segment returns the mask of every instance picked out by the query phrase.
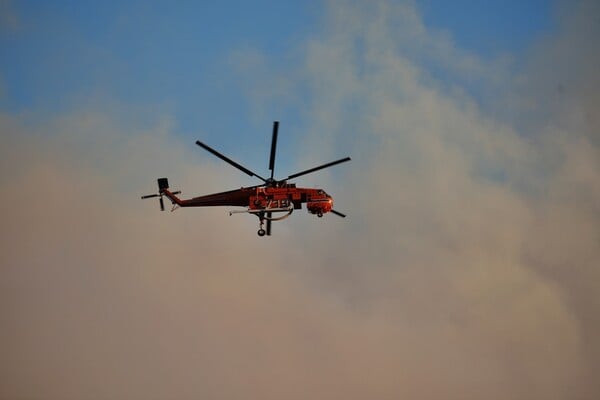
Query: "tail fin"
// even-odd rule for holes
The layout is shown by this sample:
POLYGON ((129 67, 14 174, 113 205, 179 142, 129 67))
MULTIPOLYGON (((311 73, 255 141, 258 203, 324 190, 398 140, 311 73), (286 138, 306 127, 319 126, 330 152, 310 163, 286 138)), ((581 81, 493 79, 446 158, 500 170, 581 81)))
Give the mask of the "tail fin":
POLYGON ((163 189, 169 189, 169 187, 168 178, 160 178, 156 181, 158 182, 159 193, 161 193, 165 190, 163 189))

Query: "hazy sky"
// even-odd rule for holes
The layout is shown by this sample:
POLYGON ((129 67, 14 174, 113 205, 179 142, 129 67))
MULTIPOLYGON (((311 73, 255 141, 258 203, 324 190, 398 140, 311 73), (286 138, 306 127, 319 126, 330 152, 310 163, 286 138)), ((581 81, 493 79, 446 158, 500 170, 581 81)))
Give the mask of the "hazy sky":
POLYGON ((0 399, 307 399, 594 399, 600 397, 600 266, 600 52, 600 8, 597 1, 478 2, 474 1, 314 1, 298 2, 164 2, 0 1, 0 171, 2 233, 0 243, 0 399), (270 131, 274 119, 281 120, 277 172, 281 176, 350 154, 352 162, 298 179, 298 184, 325 188, 348 219, 327 215, 321 220, 301 210, 273 227, 273 237, 258 238, 256 217, 227 215, 228 208, 189 209, 160 213, 157 202, 138 198, 156 190, 156 178, 164 176, 186 197, 258 183, 193 145, 199 138, 260 174, 267 170, 270 131))

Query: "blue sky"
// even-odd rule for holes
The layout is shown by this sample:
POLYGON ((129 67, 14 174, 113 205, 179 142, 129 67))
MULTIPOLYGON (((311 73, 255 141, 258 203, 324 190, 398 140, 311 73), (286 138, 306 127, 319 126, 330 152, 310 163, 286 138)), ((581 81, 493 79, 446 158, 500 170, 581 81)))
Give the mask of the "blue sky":
POLYGON ((313 21, 306 6, 281 5, 277 2, 256 3, 186 2, 174 7, 168 2, 19 2, 11 6, 19 21, 16 29, 4 31, 2 37, 3 62, 1 67, 6 93, 3 103, 5 109, 16 111, 37 108, 60 108, 89 95, 105 95, 129 103, 171 106, 184 127, 191 130, 208 117, 218 115, 225 120, 234 115, 244 115, 245 105, 236 86, 236 77, 229 64, 229 56, 233 50, 247 46, 256 47, 273 55, 282 54, 293 44, 294 37, 308 28, 313 21))
MULTIPOLYGON (((313 101, 308 86, 300 79, 291 85, 295 100, 285 101, 275 95, 259 101, 248 93, 258 86, 267 92, 278 76, 292 81, 307 39, 318 38, 327 31, 328 2, 316 1, 236 1, 179 2, 175 5, 165 1, 57 1, 53 2, 33 1, 8 2, 5 8, 17 23, 3 28, 0 41, 3 56, 0 62, 0 82, 3 88, 0 107, 10 113, 33 112, 49 116, 77 107, 97 107, 109 104, 126 114, 139 115, 139 122, 155 123, 154 116, 168 114, 172 120, 175 132, 192 143, 199 137, 230 154, 236 155, 236 148, 256 148, 245 160, 254 168, 262 168, 260 152, 268 147, 272 120, 281 119, 283 140, 281 144, 280 172, 288 172, 286 161, 294 156, 289 150, 298 141, 309 123, 299 105, 313 101), (247 71, 239 65, 238 56, 248 52, 260 54, 259 71, 247 71), (257 108, 261 109, 260 116, 255 115, 257 108)), ((486 2, 426 0, 416 3, 427 29, 445 31, 458 47, 486 61, 508 55, 516 58, 553 27, 553 3, 549 1, 494 1, 486 2)), ((458 79, 447 76, 446 67, 433 60, 425 68, 443 81, 458 79)), ((477 98, 484 85, 462 82, 463 86, 477 98)))
MULTIPOLYGON (((327 6, 319 1, 288 2, 272 1, 216 1, 171 3, 156 1, 101 2, 87 1, 18 1, 4 6, 17 20, 16 26, 3 28, 0 41, 3 56, 0 62, 0 78, 4 89, 0 107, 9 112, 36 110, 52 111, 68 108, 90 97, 104 96, 126 104, 166 108, 172 112, 179 130, 190 134, 200 129, 233 135, 252 124, 248 115, 250 104, 241 87, 240 77, 231 61, 232 53, 249 48, 261 51, 274 66, 289 62, 302 39, 319 36, 323 16, 327 6)), ((483 58, 492 58, 504 54, 519 54, 553 28, 553 3, 549 1, 463 1, 453 2, 426 0, 417 3, 427 27, 447 31, 458 46, 483 58)), ((284 113, 299 119, 294 109, 273 110, 273 119, 284 113)))
POLYGON ((463 0, 451 2, 440 0, 425 1, 416 2, 421 5, 424 19, 428 25, 449 31, 460 47, 468 49, 485 57, 491 57, 501 53, 507 53, 520 54, 530 46, 532 41, 538 39, 551 32, 555 29, 554 12, 555 2, 548 0, 514 1, 489 1, 463 0))

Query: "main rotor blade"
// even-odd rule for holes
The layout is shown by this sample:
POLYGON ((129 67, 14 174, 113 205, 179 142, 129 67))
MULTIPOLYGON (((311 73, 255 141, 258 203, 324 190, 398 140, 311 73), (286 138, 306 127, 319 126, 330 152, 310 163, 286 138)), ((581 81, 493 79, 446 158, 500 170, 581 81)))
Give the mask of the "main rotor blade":
POLYGON ((255 176, 260 179, 264 182, 268 182, 264 178, 239 164, 232 160, 205 144, 199 141, 196 141, 196 144, 208 151, 217 157, 237 168, 250 176, 255 176))
POLYGON ((266 233, 269 237, 271 234, 271 220, 272 212, 267 212, 266 225, 266 233))
POLYGON ((273 126, 273 130, 271 148, 269 164, 269 168, 271 171, 271 179, 273 179, 274 173, 274 169, 276 150, 278 131, 279 121, 274 121, 273 126))
POLYGON ((297 173, 291 175, 286 179, 291 179, 307 174, 326 168, 348 161, 352 160, 351 159, 350 157, 347 157, 342 159, 325 164, 297 173))
POLYGON ((343 218, 347 217, 346 216, 346 215, 333 209, 329 210, 334 214, 339 216, 343 218))
POLYGON ((161 211, 164 211, 165 210, 164 203, 162 196, 159 199, 160 207, 161 211))
POLYGON ((158 197, 161 195, 159 194, 153 194, 151 195, 147 195, 141 196, 141 199, 146 199, 151 198, 158 197))

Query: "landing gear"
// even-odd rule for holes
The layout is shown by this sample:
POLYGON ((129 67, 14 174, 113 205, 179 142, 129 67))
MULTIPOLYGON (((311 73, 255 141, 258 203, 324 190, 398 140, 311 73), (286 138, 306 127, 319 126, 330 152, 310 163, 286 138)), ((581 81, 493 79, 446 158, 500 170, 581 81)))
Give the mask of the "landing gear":
POLYGON ((260 212, 258 215, 259 221, 259 229, 257 232, 258 236, 263 237, 266 233, 265 229, 263 229, 263 227, 265 219, 265 214, 264 212, 260 212))
POLYGON ((323 217, 323 212, 319 211, 317 214, 318 217, 321 218, 323 217))

